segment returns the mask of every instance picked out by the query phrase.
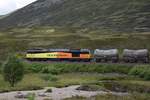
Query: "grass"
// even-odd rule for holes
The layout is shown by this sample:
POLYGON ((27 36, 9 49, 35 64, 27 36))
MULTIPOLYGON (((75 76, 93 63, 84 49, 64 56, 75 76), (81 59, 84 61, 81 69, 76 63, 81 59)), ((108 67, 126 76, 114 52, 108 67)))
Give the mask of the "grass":
POLYGON ((28 62, 23 62, 23 63, 25 67, 25 72, 26 74, 23 80, 18 84, 17 84, 15 88, 11 88, 2 78, 2 76, 0 76, 0 82, 1 80, 0 88, 1 92, 5 91, 18 90, 25 90, 40 89, 44 87, 50 86, 51 87, 64 87, 72 85, 99 85, 104 87, 108 89, 116 91, 116 84, 118 84, 118 85, 121 90, 117 90, 120 91, 127 91, 136 92, 134 91, 143 92, 148 92, 149 94, 150 88, 149 90, 150 85, 149 81, 145 81, 144 82, 145 78, 138 77, 135 75, 132 76, 131 73, 135 69, 137 70, 149 68, 149 65, 138 65, 139 66, 143 66, 138 69, 136 65, 132 65, 114 64, 100 64, 92 63, 94 64, 74 63, 54 63, 48 64, 50 63, 28 62), (113 86, 112 88, 108 87, 105 87, 105 84, 100 84, 101 81, 109 81, 113 82, 108 86, 113 86), (126 88, 125 90, 123 89, 126 88))
POLYGON ((44 87, 56 87, 61 88, 59 87, 64 87, 72 85, 90 85, 94 86, 99 85, 103 87, 103 84, 99 83, 102 81, 106 81, 110 80, 113 81, 117 81, 121 83, 119 84, 124 84, 129 86, 130 84, 134 85, 134 84, 138 86, 150 87, 150 82, 148 81, 143 81, 140 79, 128 76, 124 76, 112 74, 107 74, 89 73, 70 73, 55 75, 55 78, 58 80, 52 80, 48 81, 42 78, 41 76, 46 74, 34 73, 26 74, 22 81, 20 82, 13 88, 10 87, 9 84, 4 81, 1 75, 0 76, 0 92, 4 92, 18 90, 31 90, 42 89, 44 87))
POLYGON ((34 90, 41 89, 46 86, 47 86, 47 83, 43 80, 40 78, 38 74, 27 74, 29 75, 25 75, 25 76, 21 82, 17 84, 13 89, 13 87, 9 87, 11 86, 6 82, 3 80, 2 75, 0 75, 0 82, 1 80, 0 87, 0 92, 14 91, 15 89, 15 91, 18 90, 34 90))
MULTIPOLYGON (((38 73, 30 73, 26 74, 22 81, 19 83, 13 88, 10 87, 9 84, 4 81, 1 75, 0 76, 0 92, 6 92, 20 90, 34 90, 41 89, 45 87, 58 87, 56 88, 66 87, 72 85, 80 85, 83 87, 79 88, 79 90, 94 91, 100 90, 109 91, 106 89, 111 89, 107 87, 106 86, 102 81, 106 81, 104 82, 110 81, 119 83, 120 86, 125 86, 128 92, 130 92, 130 95, 124 95, 122 96, 110 94, 106 95, 101 95, 95 96, 91 98, 78 97, 74 97, 66 99, 64 100, 92 100, 110 100, 111 97, 111 100, 149 100, 150 96, 147 94, 146 89, 148 89, 150 86, 150 81, 144 81, 140 79, 134 77, 126 76, 115 74, 107 74, 89 73, 69 73, 54 75, 57 80, 54 80, 48 81, 40 77, 46 74, 38 73)), ((50 91, 51 93, 51 89, 47 91, 50 91)))
POLYGON ((87 84, 98 82, 100 77, 104 77, 103 76, 99 74, 95 74, 81 73, 76 74, 78 73, 68 73, 70 74, 65 74, 59 75, 57 76, 58 80, 58 81, 50 83, 49 85, 52 86, 59 87, 63 87, 72 85, 76 85, 87 84))
POLYGON ((41 76, 44 74, 37 74, 29 73, 31 74, 26 74, 22 81, 19 83, 13 88, 10 87, 8 83, 6 83, 3 79, 1 74, 0 77, 0 92, 4 92, 16 90, 25 90, 42 89, 44 87, 63 87, 71 85, 75 85, 75 84, 77 85, 87 83, 95 82, 99 81, 99 76, 102 76, 98 74, 89 74, 75 73, 77 74, 73 73, 67 74, 56 75, 57 80, 53 81, 48 81, 44 79, 41 76))
MULTIPOLYGON (((104 80, 104 77, 106 80, 106 76, 101 74, 94 73, 88 74, 90 73, 71 73, 65 74, 55 75, 55 78, 57 78, 57 80, 52 80, 48 81, 42 78, 41 76, 46 75, 44 74, 31 73, 29 74, 30 73, 26 74, 22 81, 17 84, 14 88, 11 88, 9 84, 3 80, 2 75, 0 75, 0 92, 10 91, 15 90, 25 90, 42 89, 44 87, 64 87, 72 85, 78 85, 87 84, 91 84, 99 82, 100 80, 104 80)), ((120 78, 119 76, 115 76, 116 80, 119 80, 120 78)), ((109 79, 113 76, 107 76, 107 80, 109 77, 109 79)))

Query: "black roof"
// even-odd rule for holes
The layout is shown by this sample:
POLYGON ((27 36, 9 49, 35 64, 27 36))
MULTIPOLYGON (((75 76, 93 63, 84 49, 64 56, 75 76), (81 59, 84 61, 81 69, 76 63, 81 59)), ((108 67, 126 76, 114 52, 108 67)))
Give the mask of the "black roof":
POLYGON ((71 50, 69 49, 48 49, 46 50, 50 51, 54 52, 52 51, 59 52, 64 51, 69 52, 71 50))
POLYGON ((88 49, 31 49, 27 50, 27 52, 90 52, 90 50, 88 49))

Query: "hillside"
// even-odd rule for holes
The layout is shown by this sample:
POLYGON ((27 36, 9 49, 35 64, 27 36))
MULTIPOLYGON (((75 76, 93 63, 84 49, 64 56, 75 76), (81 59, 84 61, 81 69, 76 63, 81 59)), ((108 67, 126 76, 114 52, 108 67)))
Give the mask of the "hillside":
POLYGON ((4 17, 2 16, 0 16, 0 19, 4 17))
POLYGON ((120 50, 127 48, 135 49, 146 48, 150 50, 150 29, 149 31, 150 26, 150 14, 149 9, 150 1, 148 0, 89 0, 39 0, 23 8, 12 13, 4 18, 0 20, 0 29, 7 28, 10 29, 2 30, 0 32, 0 61, 5 59, 9 53, 14 52, 22 53, 28 49, 33 48, 87 48, 91 49, 102 48, 117 48, 120 50), (147 31, 149 32, 140 32, 142 31, 147 31))
POLYGON ((108 29, 114 31, 128 32, 139 31, 150 31, 150 1, 148 0, 38 0, 38 1, 31 4, 11 14, 7 17, 1 20, 0 21, 0 28, 17 27, 41 26, 45 26, 49 25, 54 26, 59 26, 86 27, 104 29, 108 29))
POLYGON ((0 15, 0 19, 4 18, 6 16, 4 15, 0 15))
POLYGON ((68 28, 52 27, 44 27, 39 26, 41 27, 27 28, 22 28, 8 29, 4 31, 0 31, 0 62, 6 59, 7 55, 11 53, 17 52, 17 53, 21 54, 27 50, 27 49, 36 48, 84 48, 94 49, 99 48, 117 48, 122 51, 122 49, 127 48, 135 49, 146 48, 150 50, 150 32, 136 33, 117 33, 107 32, 104 30, 93 30, 85 28, 85 29, 80 28, 74 29, 67 27, 68 28))

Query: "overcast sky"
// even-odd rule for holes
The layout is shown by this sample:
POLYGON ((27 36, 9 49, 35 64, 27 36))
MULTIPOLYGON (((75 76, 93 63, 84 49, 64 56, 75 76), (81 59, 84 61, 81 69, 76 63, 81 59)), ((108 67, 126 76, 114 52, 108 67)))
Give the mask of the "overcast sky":
POLYGON ((0 0, 0 15, 3 15, 11 12, 15 10, 23 7, 37 0, 0 0))

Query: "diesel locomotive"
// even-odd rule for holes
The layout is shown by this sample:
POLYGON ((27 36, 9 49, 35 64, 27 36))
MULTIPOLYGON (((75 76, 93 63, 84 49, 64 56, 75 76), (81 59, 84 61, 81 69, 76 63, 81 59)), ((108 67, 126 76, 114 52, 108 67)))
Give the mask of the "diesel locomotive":
POLYGON ((86 62, 110 62, 115 63, 119 62, 132 63, 140 62, 145 63, 149 63, 149 51, 146 49, 135 50, 125 49, 123 50, 122 54, 120 54, 118 49, 97 49, 93 50, 85 49, 29 49, 31 50, 27 50, 25 58, 30 61, 68 61, 73 62, 71 61, 86 62))
POLYGON ((33 49, 31 50, 27 50, 26 56, 26 60, 27 59, 31 61, 90 61, 92 57, 91 56, 90 50, 86 49, 33 49))

